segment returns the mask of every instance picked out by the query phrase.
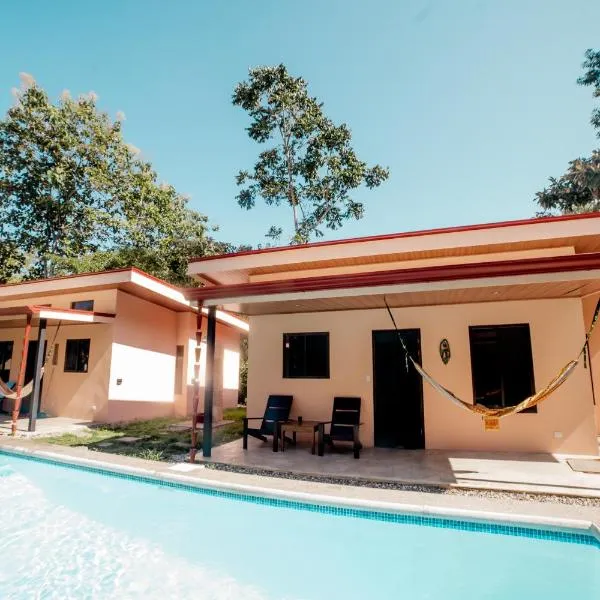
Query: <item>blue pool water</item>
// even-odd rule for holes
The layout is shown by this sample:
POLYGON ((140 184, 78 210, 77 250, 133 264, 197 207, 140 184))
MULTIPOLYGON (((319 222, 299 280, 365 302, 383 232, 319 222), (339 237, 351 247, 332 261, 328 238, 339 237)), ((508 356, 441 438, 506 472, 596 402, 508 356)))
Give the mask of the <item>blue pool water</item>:
POLYGON ((430 520, 423 523, 388 521, 358 513, 342 515, 303 509, 296 505, 282 506, 192 492, 188 490, 97 474, 0 453, 0 598, 5 599, 188 599, 216 600, 301 599, 442 599, 447 600, 540 598, 590 600, 600 598, 600 544, 581 535, 552 539, 555 535, 530 530, 525 538, 512 531, 491 526, 489 531, 475 531, 468 525, 430 520))

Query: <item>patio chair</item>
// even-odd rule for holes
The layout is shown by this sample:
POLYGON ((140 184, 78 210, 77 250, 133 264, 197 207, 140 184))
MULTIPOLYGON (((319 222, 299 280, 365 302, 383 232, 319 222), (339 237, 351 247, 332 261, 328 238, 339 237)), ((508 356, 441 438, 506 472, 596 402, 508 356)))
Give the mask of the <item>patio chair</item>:
POLYGON ((292 395, 269 395, 263 417, 245 417, 243 420, 243 449, 246 450, 248 445, 248 435, 266 442, 268 436, 273 436, 273 451, 276 453, 279 440, 279 422, 288 421, 293 399, 292 395), (260 428, 249 428, 249 421, 262 420, 260 428))
POLYGON ((353 447, 354 458, 359 460, 360 454, 360 450, 362 446, 359 439, 361 397, 334 397, 333 408, 331 421, 323 422, 319 425, 319 434, 318 455, 323 457, 324 451, 324 444, 334 447, 334 442, 345 442, 352 443, 353 447), (330 424, 329 433, 325 434, 325 426, 330 424))

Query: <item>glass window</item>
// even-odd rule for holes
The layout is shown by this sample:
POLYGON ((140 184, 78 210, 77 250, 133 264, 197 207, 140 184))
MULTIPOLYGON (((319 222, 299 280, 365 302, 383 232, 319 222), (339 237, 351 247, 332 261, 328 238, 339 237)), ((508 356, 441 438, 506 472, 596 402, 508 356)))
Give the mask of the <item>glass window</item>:
POLYGON ((0 377, 4 382, 8 382, 10 376, 10 372, 13 350, 14 341, 0 341, 0 377))
POLYGON ((283 335, 283 378, 329 378, 329 332, 319 333, 287 333, 283 335))
POLYGON ((90 339, 70 339, 66 341, 65 360, 64 372, 79 372, 84 373, 88 372, 88 368, 90 345, 90 339))
POLYGON ((93 311, 94 307, 94 300, 81 300, 79 301, 75 301, 71 302, 71 309, 89 311, 93 311))
MULTIPOLYGON (((524 324, 517 325, 481 326, 469 328, 472 373, 475 402, 491 408, 509 407, 518 404, 535 392, 532 354, 529 325, 524 324)), ((523 412, 537 412, 537 407, 533 407, 523 412)))

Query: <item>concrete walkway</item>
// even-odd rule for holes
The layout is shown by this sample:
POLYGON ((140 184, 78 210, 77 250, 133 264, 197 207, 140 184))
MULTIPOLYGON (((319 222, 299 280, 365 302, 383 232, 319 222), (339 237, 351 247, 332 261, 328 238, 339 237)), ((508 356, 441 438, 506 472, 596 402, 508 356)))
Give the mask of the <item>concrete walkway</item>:
POLYGON ((350 451, 328 452, 322 457, 311 454, 308 445, 287 446, 285 452, 273 452, 271 444, 261 442, 252 438, 249 442, 249 449, 244 451, 240 440, 214 448, 211 461, 243 467, 331 478, 358 478, 377 481, 389 481, 405 483, 540 493, 552 493, 600 498, 600 474, 574 472, 566 462, 566 457, 548 454, 500 453, 429 450, 404 450, 373 448, 362 450, 360 460, 354 460, 350 451))
MULTIPOLYGON (((52 417, 40 418, 36 420, 36 432, 29 432, 28 429, 29 420, 26 416, 17 420, 17 436, 26 438, 59 435, 66 433, 82 433, 92 422, 79 419, 74 419, 66 417, 52 417)), ((11 419, 10 415, 0 414, 0 436, 9 436, 11 433, 11 419)))

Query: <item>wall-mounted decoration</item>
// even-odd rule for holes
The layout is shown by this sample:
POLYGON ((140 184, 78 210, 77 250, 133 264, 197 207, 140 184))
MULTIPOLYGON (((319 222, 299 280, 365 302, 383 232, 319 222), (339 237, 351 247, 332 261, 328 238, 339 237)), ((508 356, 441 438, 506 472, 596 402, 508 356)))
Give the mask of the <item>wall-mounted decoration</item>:
POLYGON ((444 364, 448 364, 449 360, 450 360, 451 356, 450 344, 446 338, 441 340, 439 347, 440 356, 444 364))

